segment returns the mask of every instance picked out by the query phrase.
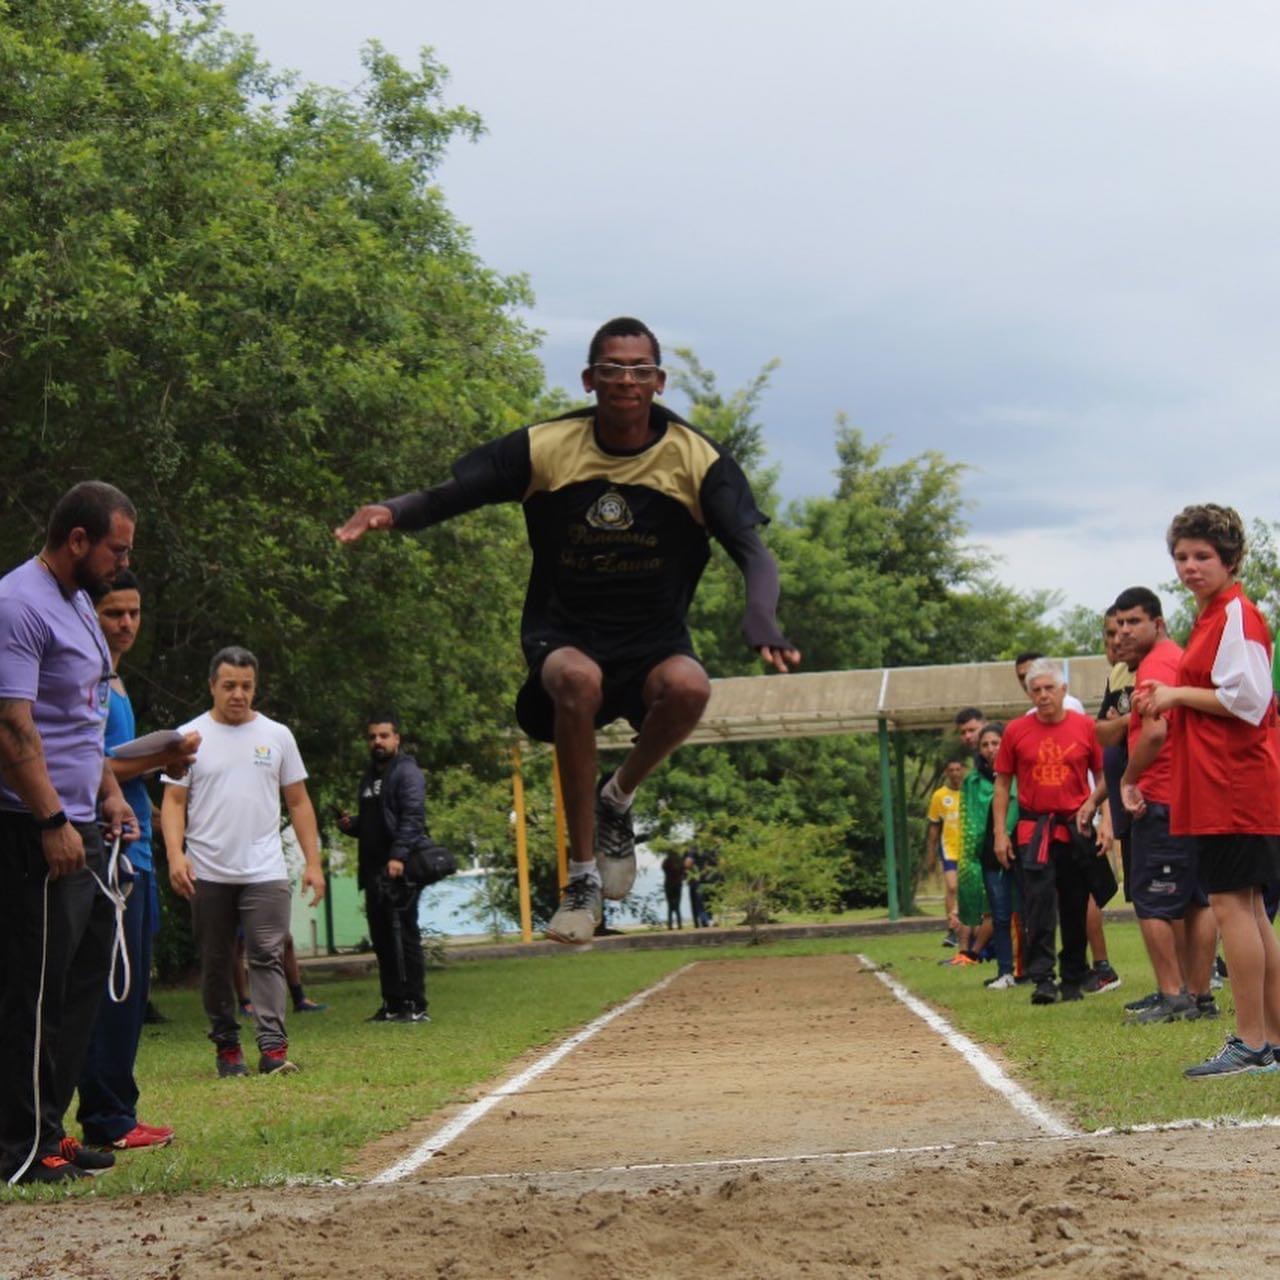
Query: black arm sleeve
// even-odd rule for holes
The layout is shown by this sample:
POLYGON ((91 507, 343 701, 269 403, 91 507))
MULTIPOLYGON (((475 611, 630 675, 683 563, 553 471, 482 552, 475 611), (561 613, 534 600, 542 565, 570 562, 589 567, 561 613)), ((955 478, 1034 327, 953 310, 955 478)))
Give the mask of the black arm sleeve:
POLYGON ((746 592, 746 606, 743 622, 743 632, 749 647, 756 649, 765 646, 784 650, 795 648, 781 632, 775 615, 780 594, 779 577, 776 562, 762 541, 755 526, 746 526, 732 534, 723 536, 719 539, 744 576, 746 592))
POLYGON ((388 500, 383 503, 392 511, 394 527, 410 531, 426 528, 481 506, 523 499, 529 486, 531 470, 529 432, 523 428, 470 451, 454 462, 452 479, 431 488, 388 500))
POLYGON ((424 833, 425 817, 424 813, 425 781, 422 771, 416 764, 406 761, 397 769, 397 821, 396 828, 391 837, 388 859, 405 861, 424 833))
POLYGON ((486 500, 482 497, 468 497, 456 479, 452 478, 431 488, 384 501, 384 505, 392 511, 394 528, 411 531, 424 529, 484 505, 486 500))

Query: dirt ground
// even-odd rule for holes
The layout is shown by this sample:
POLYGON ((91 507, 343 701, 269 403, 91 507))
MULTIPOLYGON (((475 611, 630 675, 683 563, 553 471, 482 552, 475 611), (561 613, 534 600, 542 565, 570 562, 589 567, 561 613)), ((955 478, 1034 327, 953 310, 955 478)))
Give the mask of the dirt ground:
MULTIPOLYGON (((287 1278, 654 1277, 1064 1277, 1251 1276, 1280 1265, 1279 1133, 1265 1129, 1048 1139, 980 1081, 955 1053, 850 957, 764 958, 696 965, 496 1108, 403 1182, 385 1186, 313 1187, 69 1205, 10 1205, 0 1212, 0 1275, 7 1277, 163 1277, 196 1280, 252 1275, 287 1278)), ((360 1173, 383 1169, 452 1117, 446 1113, 363 1154, 360 1173)))

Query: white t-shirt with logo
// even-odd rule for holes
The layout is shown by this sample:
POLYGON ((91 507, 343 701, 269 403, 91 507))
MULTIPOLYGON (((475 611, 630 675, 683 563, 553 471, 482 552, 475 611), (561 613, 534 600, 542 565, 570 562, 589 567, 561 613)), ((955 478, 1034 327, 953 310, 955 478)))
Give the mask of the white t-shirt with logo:
POLYGON ((199 732, 202 740, 195 760, 185 777, 176 781, 164 776, 163 782, 188 789, 186 851, 194 864, 196 878, 221 883, 252 883, 288 879, 280 832, 281 789, 308 777, 293 735, 286 726, 259 713, 240 726, 217 723, 209 712, 180 727, 182 733, 199 732))

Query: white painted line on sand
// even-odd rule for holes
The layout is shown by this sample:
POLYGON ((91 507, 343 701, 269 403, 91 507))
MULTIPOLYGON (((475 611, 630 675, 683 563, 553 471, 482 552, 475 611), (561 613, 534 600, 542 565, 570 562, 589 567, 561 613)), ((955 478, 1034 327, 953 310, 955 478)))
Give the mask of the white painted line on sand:
POLYGON ((400 1180, 414 1172, 452 1142, 500 1102, 519 1093, 531 1082, 555 1066, 572 1051, 596 1035, 613 1021, 636 1008, 690 969, 696 961, 676 970, 663 979, 602 1015, 501 1086, 470 1105, 408 1155, 380 1172, 370 1180, 371 1184, 386 1184, 400 1180))
MULTIPOLYGON (((441 1183, 482 1182, 517 1179, 533 1179, 645 1172, 675 1172, 770 1165, 774 1166, 871 1158, 885 1156, 941 1153, 963 1148, 1003 1145, 1001 1140, 980 1140, 969 1144, 944 1143, 913 1147, 892 1147, 854 1151, 754 1157, 733 1157, 697 1161, 642 1163, 591 1167, 567 1170, 502 1172, 489 1174, 446 1175, 432 1181, 441 1183)), ((1030 1141, 1043 1141, 1047 1139, 1035 1138, 1030 1141)))
POLYGON ((1139 1123, 1130 1125, 1110 1126, 1087 1132, 1084 1136, 1093 1137, 1125 1136, 1131 1134, 1173 1132, 1194 1130, 1209 1131, 1224 1131, 1280 1128, 1280 1116, 1262 1116, 1250 1119, 1228 1117, 1210 1118, 1186 1118, 1164 1122, 1139 1123))
POLYGON ((1280 1117, 1264 1117, 1253 1120, 1221 1119, 1189 1119, 1104 1128, 1092 1131, 1071 1131, 1033 1136, 940 1143, 926 1145, 776 1156, 721 1158, 713 1160, 628 1164, 571 1169, 448 1175, 435 1179, 433 1183, 497 1182, 514 1180, 537 1181, 575 1177, 648 1172, 695 1172, 702 1170, 862 1160, 896 1156, 929 1155, 991 1148, 1121 1139, 1136 1134, 1193 1131, 1222 1131, 1280 1128, 1280 1117))
POLYGON ((915 996, 866 956, 859 953, 858 958, 866 970, 871 972, 906 1006, 946 1040, 949 1045, 959 1053, 989 1087, 998 1092, 1022 1115, 1048 1134, 1057 1137, 1079 1136, 1077 1131, 1057 1117, 1008 1076, 998 1064, 976 1043, 955 1029, 946 1019, 915 996))

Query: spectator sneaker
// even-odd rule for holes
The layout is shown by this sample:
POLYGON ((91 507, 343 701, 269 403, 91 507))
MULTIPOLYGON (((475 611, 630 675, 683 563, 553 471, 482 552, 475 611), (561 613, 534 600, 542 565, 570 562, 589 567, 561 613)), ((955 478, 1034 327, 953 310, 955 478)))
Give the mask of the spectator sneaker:
POLYGON ((86 1171, 59 1156, 47 1156, 34 1161, 18 1180, 19 1184, 48 1184, 83 1178, 90 1176, 86 1171))
POLYGON ((1145 996, 1125 1004, 1122 1009, 1126 1015, 1136 1014, 1156 1005, 1161 1001, 1162 997, 1160 991, 1154 991, 1145 996))
POLYGON ((313 1013, 326 1011, 328 1007, 327 1003, 315 1001, 305 996, 301 1001, 295 1002, 293 1006, 294 1012, 299 1013, 313 1013))
POLYGON ((1133 1014, 1128 1020, 1129 1025, 1164 1023, 1174 1022, 1189 1017, 1195 1017, 1196 1003, 1190 996, 1183 994, 1172 996, 1161 994, 1158 1000, 1133 1014))
POLYGON ((430 1023, 431 1020, 425 1009, 419 1009, 412 1005, 407 1005, 400 1010, 387 1016, 386 1021, 400 1023, 430 1023))
POLYGON ((1037 983, 1031 995, 1031 1004, 1036 1005, 1051 1005, 1057 1001, 1059 994, 1058 987, 1050 980, 1046 979, 1037 983))
POLYGON ((167 1127, 155 1127, 138 1124, 128 1132, 104 1145, 119 1150, 126 1150, 166 1146, 173 1140, 174 1130, 167 1127))
POLYGON ((940 945, 949 948, 954 948, 958 947, 958 939, 955 930, 949 930, 942 941, 940 945))
POLYGON ((1059 997, 1062 1002, 1072 1002, 1084 999, 1081 985, 1074 984, 1062 983, 1059 987, 1059 997))
POLYGON ((395 1016, 384 1002, 366 1021, 375 1022, 386 1022, 394 1020, 395 1016))
POLYGON ((66 1136, 61 1139, 59 1146, 59 1154, 63 1160, 87 1173, 98 1173, 115 1166, 115 1156, 109 1152, 94 1150, 83 1145, 72 1137, 66 1136))
POLYGON ((217 1073, 220 1078, 240 1076, 247 1076, 249 1073, 240 1044, 218 1046, 216 1058, 217 1073))
POLYGON ((1122 980, 1119 975, 1109 963, 1101 962, 1096 964, 1081 988, 1085 995, 1095 994, 1119 988, 1122 984, 1122 980))
POLYGON ((1217 1019, 1220 1015, 1220 1011, 1212 992, 1193 997, 1196 1007, 1184 1015, 1187 1020, 1204 1019, 1217 1019))
POLYGON ((584 875, 572 879, 565 888, 560 905, 549 922, 546 931, 547 936, 554 941, 578 945, 588 943, 593 939, 596 927, 602 920, 602 899, 601 886, 593 877, 584 875))
POLYGON ((1265 1043, 1260 1050, 1251 1049, 1235 1035, 1228 1035, 1223 1047, 1219 1052, 1202 1063, 1184 1069, 1184 1077, 1191 1079, 1206 1079, 1253 1073, 1274 1072, 1277 1068, 1271 1046, 1265 1043))
POLYGON ((1015 988, 1018 984, 1012 974, 1007 973, 986 981, 983 985, 989 990, 1006 990, 1015 988))
POLYGON ((281 1075, 295 1073, 299 1070, 296 1064, 290 1061, 287 1054, 287 1044, 273 1049, 265 1049, 261 1051, 258 1066, 259 1073, 265 1075, 281 1075))
POLYGON ((631 810, 617 810, 601 793, 609 778, 605 778, 598 784, 595 805, 595 853, 601 880, 601 892, 603 897, 610 900, 620 900, 630 892, 636 877, 635 842, 631 810))

